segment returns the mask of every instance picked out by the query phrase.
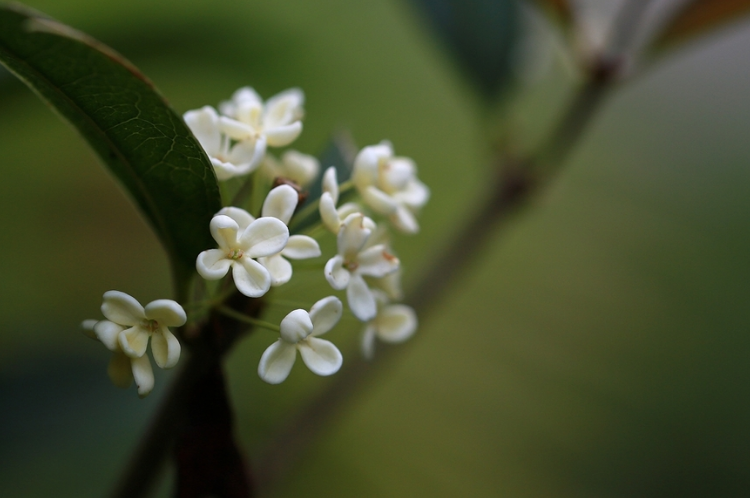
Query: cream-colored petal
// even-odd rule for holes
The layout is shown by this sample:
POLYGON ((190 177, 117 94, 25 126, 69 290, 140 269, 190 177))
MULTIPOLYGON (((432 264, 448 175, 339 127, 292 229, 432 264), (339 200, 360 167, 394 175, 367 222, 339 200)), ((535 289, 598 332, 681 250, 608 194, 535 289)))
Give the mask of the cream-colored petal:
POLYGON ((300 309, 296 309, 286 315, 280 324, 280 333, 283 340, 289 343, 296 343, 304 339, 312 333, 313 329, 313 324, 307 311, 300 309))
POLYGON ((283 176, 295 182, 302 187, 306 186, 316 178, 320 169, 320 164, 317 158, 310 155, 301 153, 295 150, 288 150, 282 156, 283 172, 283 176))
POLYGON ((169 327, 179 327, 185 324, 186 320, 186 314, 182 306, 173 300, 161 299, 150 302, 145 308, 145 315, 147 319, 155 320, 161 325, 169 327))
POLYGON ((86 319, 81 324, 82 332, 88 337, 92 339, 97 339, 94 329, 98 321, 93 319, 86 319))
POLYGON ((361 321, 365 322, 373 319, 376 315, 377 310, 376 306, 376 302, 373 294, 361 276, 354 274, 351 277, 347 290, 347 298, 349 307, 354 315, 361 321))
POLYGON ((374 322, 377 329, 377 335, 381 340, 392 343, 402 342, 408 339, 415 333, 418 323, 416 314, 411 307, 404 305, 397 304, 386 306, 380 310, 374 322))
POLYGON ((214 171, 218 180, 221 181, 225 181, 236 176, 238 176, 237 167, 233 164, 229 162, 224 162, 219 159, 214 157, 210 157, 210 160, 214 168, 214 171))
POLYGON ((101 311, 107 319, 120 325, 131 326, 138 324, 145 318, 144 309, 136 299, 129 295, 119 291, 106 291, 103 296, 103 303, 101 307, 101 311))
POLYGON ((316 302, 312 307, 309 314, 313 327, 311 335, 315 336, 319 336, 331 330, 338 322, 342 316, 343 308, 341 301, 336 296, 329 296, 316 302))
POLYGON ((240 176, 254 171, 259 165, 263 157, 265 150, 261 145, 261 140, 251 141, 241 141, 234 145, 231 150, 228 157, 229 161, 237 166, 237 171, 235 176, 240 176))
POLYGON ((218 122, 219 130, 232 139, 237 141, 254 140, 257 138, 257 133, 254 127, 234 119, 224 116, 220 116, 218 122))
POLYGON ((139 326, 134 326, 118 334, 118 343, 123 352, 128 356, 132 358, 137 358, 143 356, 147 348, 148 342, 150 336, 149 333, 139 326))
MULTIPOLYGON (((338 215, 341 220, 345 220, 349 215, 356 213, 361 213, 362 210, 358 204, 351 202, 342 205, 337 208, 338 215)), ((371 228, 364 224, 365 228, 371 228)), ((370 218, 365 217, 365 221, 370 218)))
POLYGON ((330 259, 326 264, 324 271, 325 278, 334 289, 341 290, 347 287, 349 283, 351 275, 349 271, 343 267, 343 256, 337 255, 330 259))
POLYGON ((362 275, 376 277, 382 277, 397 270, 400 265, 399 259, 388 252, 386 246, 381 244, 369 248, 359 253, 356 260, 358 266, 356 272, 362 275))
POLYGON ((260 107, 262 106, 262 99, 252 87, 242 87, 233 93, 231 100, 222 102, 219 107, 221 113, 229 117, 240 119, 238 115, 238 111, 240 107, 247 107, 253 105, 260 107))
POLYGON ((287 283, 291 278, 293 274, 292 264, 284 258, 280 253, 272 256, 258 258, 258 262, 267 269, 271 277, 271 286, 278 286, 287 283))
POLYGON ((364 329, 361 341, 361 350, 363 355, 366 359, 371 360, 374 356, 375 348, 376 328, 372 324, 368 324, 364 329))
POLYGON ((142 398, 148 395, 152 390, 154 386, 154 379, 153 372, 150 361, 147 355, 145 355, 139 358, 131 358, 131 369, 138 391, 139 396, 142 398))
POLYGON ((110 379, 115 386, 121 388, 125 389, 129 387, 133 380, 133 376, 131 368, 131 359, 123 353, 117 350, 112 356, 108 365, 107 372, 110 379))
POLYGON ((303 127, 301 121, 297 121, 292 124, 265 129, 265 134, 267 145, 273 147, 281 147, 291 144, 301 133, 303 127))
POLYGON ((420 181, 414 178, 404 189, 394 194, 396 201, 414 210, 417 210, 426 204, 429 199, 430 193, 429 188, 420 181))
POLYGON ((295 189, 288 185, 280 185, 269 192, 264 201, 261 212, 263 217, 273 217, 281 220, 284 224, 288 224, 297 206, 299 195, 295 189))
POLYGON ((304 102, 304 93, 298 88, 292 88, 279 93, 267 100, 263 117, 263 121, 264 127, 269 128, 286 125, 301 118, 303 113, 302 106, 304 102))
POLYGON ((414 215, 407 207, 399 206, 388 218, 395 227, 402 232, 409 234, 416 234, 419 230, 419 225, 414 215))
POLYGON ((219 248, 225 251, 237 248, 239 229, 237 222, 228 216, 221 215, 217 215, 212 218, 209 226, 212 236, 219 246, 219 248))
POLYGON ((355 159, 352 175, 352 179, 357 188, 362 190, 371 185, 377 184, 379 172, 379 164, 381 160, 389 159, 392 155, 392 150, 389 144, 382 143, 378 145, 365 147, 358 154, 355 159))
POLYGON ((240 231, 244 230, 256 219, 252 215, 245 210, 237 207, 225 207, 220 210, 216 215, 222 215, 227 216, 234 220, 237 224, 240 231))
POLYGON ((262 296, 270 289, 271 281, 271 277, 268 271, 265 267, 256 261, 244 256, 241 260, 233 262, 232 266, 234 283, 238 290, 244 295, 255 298, 262 296))
POLYGON ((321 256, 321 250, 317 241, 309 236, 301 235, 293 235, 290 236, 284 249, 281 253, 284 256, 293 259, 308 259, 321 256))
POLYGON ((339 189, 338 185, 336 169, 334 166, 329 166, 331 167, 327 168, 324 174, 322 182, 322 191, 329 193, 334 205, 338 202, 339 194, 339 189))
POLYGON ((377 213, 385 215, 388 215, 395 211, 398 205, 392 196, 391 196, 374 186, 368 186, 360 191, 360 193, 364 202, 377 213))
POLYGON ((327 229, 333 233, 337 234, 341 225, 341 219, 335 206, 335 202, 329 192, 323 192, 319 201, 319 210, 322 222, 327 229))
POLYGON ((205 106, 198 110, 187 111, 184 115, 184 120, 201 145, 209 156, 214 156, 219 154, 221 149, 221 136, 218 124, 218 115, 212 107, 205 106))
POLYGON ((310 336, 308 339, 298 344, 297 347, 306 366, 314 373, 321 376, 327 376, 336 373, 340 368, 343 362, 343 356, 335 345, 329 341, 310 336))
POLYGON ((284 381, 288 376, 296 360, 296 346, 280 339, 267 348, 264 352, 260 360, 258 368, 258 373, 261 379, 270 384, 278 384, 284 381))
POLYGON ((104 320, 96 323, 93 330, 96 338, 104 344, 106 348, 112 351, 121 351, 118 342, 118 335, 126 328, 122 326, 106 320, 104 320))
POLYGON ((347 217, 343 222, 337 236, 337 240, 338 254, 342 256, 348 261, 354 260, 361 249, 364 245, 372 232, 363 226, 364 216, 360 213, 356 213, 347 217))
POLYGON ((240 243, 245 250, 245 256, 253 258, 269 256, 281 252, 287 243, 289 236, 289 232, 287 226, 280 220, 273 217, 264 217, 254 220, 244 231, 240 237, 240 243))
POLYGON ((199 274, 204 278, 208 280, 217 280, 222 278, 228 273, 232 260, 228 259, 225 251, 218 249, 211 249, 200 253, 197 258, 196 263, 196 268, 199 274))
POLYGON ((161 329, 153 334, 151 341, 151 348, 154 359, 157 365, 163 369, 168 369, 174 367, 179 360, 181 350, 181 346, 177 338, 166 327, 162 327, 161 329))
POLYGON ((403 299, 403 292, 401 284, 401 269, 398 270, 380 278, 374 280, 374 284, 380 289, 382 289, 391 300, 398 301, 403 299))
POLYGON ((380 169, 380 186, 390 192, 403 190, 414 177, 416 169, 414 163, 411 159, 403 157, 396 157, 386 162, 385 166, 380 169))

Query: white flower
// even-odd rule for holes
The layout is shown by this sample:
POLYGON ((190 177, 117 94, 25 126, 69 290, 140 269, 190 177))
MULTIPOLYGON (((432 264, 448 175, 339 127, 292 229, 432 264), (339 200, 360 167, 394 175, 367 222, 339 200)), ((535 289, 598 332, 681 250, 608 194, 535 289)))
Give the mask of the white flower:
MULTIPOLYGON (((319 201, 319 210, 322 222, 326 228, 335 234, 337 234, 344 220, 351 214, 362 211, 356 203, 346 203, 336 209, 339 198, 339 191, 336 171, 335 167, 331 166, 325 172, 323 177, 322 186, 323 192, 319 201)), ((375 223, 369 218, 365 216, 365 226, 371 230, 375 229, 375 223)))
MULTIPOLYGON (((278 253, 258 258, 258 262, 267 269, 271 277, 271 286, 281 285, 289 281, 293 275, 291 263, 285 258, 298 259, 305 259, 318 257, 322 254, 318 243, 310 237, 302 235, 290 235, 285 247, 278 253)), ((287 224, 295 210, 299 197, 296 191, 288 185, 282 185, 271 190, 265 200, 262 209, 262 216, 276 218, 287 224)), ((254 221, 254 217, 244 210, 234 207, 229 207, 221 210, 216 214, 227 216, 235 220, 241 230, 254 221)))
POLYGON ((265 154, 265 147, 258 147, 255 142, 249 141, 238 142, 232 146, 230 138, 220 132, 220 118, 214 109, 208 105, 198 110, 187 111, 184 116, 184 120, 198 140, 210 159, 219 180, 226 180, 233 177, 248 174, 256 168, 265 154))
POLYGON ((375 318, 368 322, 363 332, 361 344, 363 355, 370 360, 374 354, 376 337, 384 342, 393 343, 399 343, 407 340, 414 334, 417 328, 417 315, 411 307, 400 304, 388 304, 388 297, 382 292, 375 291, 378 310, 375 318))
POLYGON ((220 112, 224 115, 220 117, 221 130, 234 140, 242 142, 248 141, 265 154, 266 146, 279 147, 288 145, 298 137, 302 130, 301 119, 304 113, 302 106, 304 102, 304 93, 299 89, 293 88, 280 93, 268 100, 265 104, 256 92, 251 87, 245 87, 236 91, 230 101, 223 102, 220 106, 220 112))
POLYGON ((268 177, 272 179, 281 177, 292 181, 301 187, 305 187, 317 177, 320 169, 319 161, 313 156, 301 153, 294 150, 289 150, 284 153, 279 160, 268 153, 261 164, 261 171, 268 177))
POLYGON ((377 310, 374 296, 362 276, 367 276, 379 278, 397 270, 399 266, 399 260, 387 251, 386 246, 381 244, 363 249, 372 231, 364 225, 365 216, 360 213, 348 215, 337 235, 338 254, 329 260, 325 267, 325 277, 333 288, 339 290, 347 289, 348 304, 354 315, 361 321, 368 321, 374 318, 377 310))
POLYGON ((268 383, 275 384, 283 382, 288 376, 296 360, 296 352, 299 351, 303 361, 313 373, 323 376, 331 375, 339 370, 343 361, 340 351, 329 341, 317 337, 330 330, 339 320, 342 314, 342 305, 340 300, 334 296, 329 296, 315 303, 309 313, 301 309, 293 310, 281 321, 280 328, 281 338, 266 349, 261 358, 258 368, 259 376, 268 383))
POLYGON ((233 218, 224 214, 218 214, 211 219, 210 226, 211 233, 220 248, 204 251, 198 255, 196 262, 197 271, 204 279, 215 280, 225 277, 231 266, 233 279, 238 290, 247 297, 260 297, 269 290, 272 280, 268 270, 261 264, 253 259, 275 255, 284 249, 289 239, 288 229, 282 221, 271 217, 256 219, 246 213, 249 218, 242 226, 233 218))
POLYGON ((416 166, 411 159, 403 157, 394 157, 392 146, 387 141, 377 145, 366 147, 360 151, 355 160, 352 179, 365 203, 375 211, 388 217, 395 227, 406 233, 415 233, 420 230, 414 214, 429 200, 429 189, 416 178, 416 166))
POLYGON ((117 291, 109 291, 104 294, 101 310, 107 320, 97 321, 87 320, 82 323, 84 330, 91 331, 114 354, 108 368, 109 377, 116 386, 126 388, 135 379, 140 397, 144 397, 152 390, 154 383, 153 371, 148 357, 145 353, 150 339, 152 354, 158 366, 165 369, 174 367, 179 359, 181 347, 177 339, 167 327, 180 327, 187 321, 184 309, 174 301, 164 299, 153 301, 144 308, 130 295, 117 291))

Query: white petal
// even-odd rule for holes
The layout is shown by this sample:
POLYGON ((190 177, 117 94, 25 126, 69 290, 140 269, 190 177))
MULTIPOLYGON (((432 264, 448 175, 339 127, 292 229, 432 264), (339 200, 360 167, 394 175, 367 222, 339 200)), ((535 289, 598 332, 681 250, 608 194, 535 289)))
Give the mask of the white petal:
POLYGON ((291 124, 267 129, 266 129, 264 134, 266 138, 267 145, 274 147, 282 147, 290 144, 301 134, 302 128, 302 124, 299 120, 291 124))
POLYGON ((290 262, 285 259, 280 253, 272 256, 258 258, 258 262, 264 266, 268 271, 271 277, 271 286, 278 286, 288 282, 291 278, 293 274, 292 266, 290 262))
POLYGON ((296 309, 286 315, 280 324, 280 333, 283 340, 291 344, 294 344, 304 339, 312 333, 313 329, 313 324, 307 311, 300 309, 296 309))
POLYGON ((295 120, 300 119, 303 112, 301 108, 304 102, 304 95, 301 89, 297 88, 292 88, 279 93, 266 101, 265 108, 265 112, 263 118, 264 126, 271 127, 288 124, 295 120))
POLYGON ((204 278, 208 280, 216 280, 224 277, 229 270, 232 261, 226 257, 225 251, 218 249, 211 249, 200 253, 197 258, 196 263, 196 268, 199 274, 204 278))
POLYGON ((97 339, 94 329, 98 321, 92 319, 88 319, 81 322, 81 327, 84 334, 88 337, 93 339, 97 339))
POLYGON ((214 171, 218 180, 225 181, 241 174, 236 166, 230 162, 224 162, 214 157, 210 157, 211 162, 214 168, 214 171))
POLYGON ((429 200, 430 192, 427 186, 418 180, 414 178, 406 187, 406 188, 394 194, 395 199, 399 202, 414 210, 421 208, 429 200))
POLYGON ((218 244, 220 249, 225 250, 230 250, 237 247, 238 233, 240 229, 238 223, 230 217, 222 215, 215 215, 210 222, 210 231, 214 239, 218 244))
POLYGON ((139 397, 144 397, 150 393, 154 386, 154 380, 153 371, 147 355, 145 355, 139 358, 131 358, 131 369, 138 391, 139 397))
POLYGON ((343 267, 343 257, 338 255, 330 259, 326 264, 324 271, 325 278, 334 289, 339 290, 346 288, 349 284, 351 273, 343 267))
POLYGON ((329 296, 316 302, 312 307, 309 314, 313 327, 311 335, 315 336, 319 336, 327 332, 337 324, 341 317, 343 310, 342 302, 336 296, 329 296))
POLYGON ((244 87, 235 91, 230 101, 225 101, 220 104, 219 108, 221 113, 230 117, 237 117, 236 113, 239 107, 243 105, 247 106, 253 104, 260 106, 262 105, 262 100, 252 87, 244 87))
POLYGON ((392 150, 389 145, 382 144, 363 148, 358 154, 355 159, 352 175, 352 179, 357 188, 361 190, 368 186, 377 184, 379 171, 379 162, 384 159, 389 159, 392 155, 392 150))
POLYGON ((111 351, 120 351, 118 343, 118 335, 126 328, 107 320, 96 322, 94 329, 95 337, 99 340, 111 351))
POLYGON ((237 224, 240 231, 244 231, 255 219, 252 215, 245 210, 240 208, 234 207, 225 207, 219 211, 216 215, 222 215, 227 216, 234 220, 237 224))
POLYGON ((353 260, 364 245, 372 232, 363 226, 364 216, 360 213, 356 213, 347 217, 344 221, 341 228, 338 233, 337 238, 338 254, 342 256, 347 260, 353 260))
MULTIPOLYGON (((337 212, 340 219, 343 220, 352 214, 356 213, 360 213, 362 211, 359 205, 353 202, 349 202, 342 205, 338 207, 337 212)), ((365 223, 365 228, 370 228, 365 223)), ((369 218, 365 217, 365 220, 369 220, 369 218)))
POLYGON ((209 156, 215 156, 220 152, 221 144, 221 137, 218 125, 218 116, 215 110, 209 106, 205 106, 198 110, 187 111, 184 115, 184 120, 201 145, 209 156))
POLYGON ((270 217, 258 218, 247 227, 240 237, 240 243, 246 250, 245 256, 254 258, 259 257, 269 256, 280 252, 285 246, 289 237, 289 232, 287 227, 283 222, 276 218, 270 217))
POLYGON ((389 218, 393 225, 399 230, 405 233, 414 234, 419 231, 419 226, 415 217, 410 210, 400 205, 395 212, 391 214, 389 218))
POLYGON ((162 327, 160 330, 153 334, 151 341, 151 350, 157 365, 161 368, 166 369, 174 367, 177 363, 179 359, 181 351, 181 346, 178 340, 166 327, 162 327))
POLYGON ((375 277, 382 277, 392 272, 396 271, 399 267, 400 263, 398 258, 388 252, 385 246, 381 244, 369 248, 361 252, 357 257, 357 273, 364 275, 375 277))
POLYGON ((365 203, 375 211, 380 214, 387 215, 395 211, 398 206, 393 197, 374 186, 369 186, 359 191, 365 203))
POLYGON ((347 298, 349 307, 354 315, 361 321, 368 321, 374 318, 377 312, 376 302, 373 294, 361 276, 355 274, 352 276, 347 289, 347 298))
POLYGON ((314 337, 309 337, 307 340, 297 345, 299 351, 304 362, 311 371, 317 375, 326 376, 336 373, 340 368, 343 362, 343 358, 340 352, 332 342, 314 337))
POLYGON ((262 211, 262 217, 273 217, 281 220, 284 224, 288 224, 297 206, 299 195, 295 189, 288 185, 280 185, 269 192, 263 204, 262 211))
POLYGON ((363 332, 361 343, 361 348, 363 355, 366 359, 370 360, 374 357, 375 345, 376 329, 372 324, 367 325, 363 332))
POLYGON ((332 166, 325 171, 323 178, 322 185, 322 191, 329 193, 333 201, 334 205, 338 202, 339 195, 339 191, 337 179, 336 168, 332 166))
POLYGON ((226 135, 234 140, 242 141, 247 140, 254 140, 256 137, 256 131, 252 126, 228 117, 220 116, 218 122, 219 129, 226 135))
POLYGON ((403 293, 401 283, 401 271, 400 269, 374 281, 375 285, 384 291, 389 298, 396 301, 403 299, 403 293))
POLYGON ((407 184, 414 179, 416 168, 412 160, 405 157, 397 157, 390 160, 381 169, 380 181, 381 180, 383 188, 389 191, 400 191, 406 188, 407 184))
POLYGON ((125 330, 118 335, 118 343, 123 352, 131 358, 137 358, 143 356, 147 347, 149 338, 149 334, 139 326, 135 326, 125 330))
POLYGON ((377 336, 382 340, 387 342, 396 343, 405 341, 415 333, 418 324, 416 314, 411 307, 404 305, 389 305, 380 310, 374 322, 377 329, 377 336))
POLYGON ((138 301, 131 296, 122 292, 116 291, 106 291, 103 296, 103 303, 101 307, 101 311, 107 319, 120 325, 131 326, 138 324, 145 318, 144 310, 138 301))
POLYGON ((318 243, 316 240, 308 236, 302 235, 291 235, 285 247, 281 254, 292 259, 308 259, 318 257, 322 254, 318 243))
POLYGON ((258 371, 259 376, 266 382, 272 384, 278 384, 284 381, 288 376, 296 359, 296 346, 279 339, 265 350, 259 362, 258 371))
POLYGON ((113 355, 109 362, 107 372, 110 379, 115 386, 124 389, 129 387, 133 380, 133 376, 131 368, 131 359, 123 353, 117 350, 113 355))
POLYGON ((271 277, 267 269, 256 261, 244 256, 241 260, 233 262, 232 266, 233 272, 233 278, 235 285, 240 292, 246 296, 256 298, 262 296, 269 290, 271 283, 271 277))
POLYGON ((153 301, 145 307, 145 315, 147 319, 156 320, 160 325, 170 327, 179 327, 185 324, 186 320, 186 314, 182 306, 172 300, 162 299, 153 301))
POLYGON ((317 177, 320 167, 319 161, 313 156, 301 153, 294 150, 289 150, 284 153, 282 157, 283 167, 283 176, 295 182, 299 185, 304 187, 317 177))
POLYGON ((319 210, 322 222, 323 222, 327 229, 335 234, 337 234, 341 225, 341 218, 335 206, 335 202, 329 192, 323 192, 319 201, 319 210))
POLYGON ((265 147, 262 147, 261 139, 256 141, 243 141, 238 143, 233 146, 229 154, 229 161, 237 166, 237 171, 235 176, 243 175, 254 171, 264 157, 265 147))

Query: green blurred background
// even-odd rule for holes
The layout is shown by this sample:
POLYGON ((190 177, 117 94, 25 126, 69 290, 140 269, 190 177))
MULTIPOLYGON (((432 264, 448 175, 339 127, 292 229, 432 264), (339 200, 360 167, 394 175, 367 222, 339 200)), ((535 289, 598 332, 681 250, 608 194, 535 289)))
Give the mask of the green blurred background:
MULTIPOLYGON (((669 55, 645 74, 618 89, 601 110, 555 182, 498 235, 421 322, 418 334, 381 372, 345 403, 294 468, 267 493, 271 496, 444 496, 573 497, 750 496, 750 203, 750 59, 750 25, 738 21, 669 55)), ((476 86, 435 37, 415 4, 396 0, 121 1, 39 0, 28 4, 111 45, 143 69, 179 112, 224 100, 239 86, 253 85, 265 98, 294 85, 307 94, 305 130, 293 147, 309 154, 322 151, 332 131, 349 129, 360 147, 390 138, 398 153, 414 158, 433 195, 423 212, 420 236, 396 240, 409 287, 475 208, 490 156, 488 107, 476 86)), ((0 252, 0 496, 102 496, 111 487, 170 379, 159 372, 156 390, 145 400, 110 386, 106 374, 109 352, 80 333, 80 320, 98 317, 102 292, 115 288, 146 302, 171 295, 166 258, 137 211, 78 136, 17 81, 0 74, 0 223, 4 234, 0 252)), ((266 386, 255 373, 260 355, 274 337, 261 331, 238 345, 226 365, 243 448, 252 462, 292 413, 331 382, 297 367, 284 385, 266 386)), ((573 85, 561 65, 554 62, 522 80, 530 87, 506 102, 519 143, 528 144, 546 131, 573 85)), ((330 335, 352 359, 360 326, 351 319, 330 335)), ((309 276, 286 290, 289 297, 319 276, 309 276)), ((166 472, 159 493, 166 496, 170 486, 166 472)))

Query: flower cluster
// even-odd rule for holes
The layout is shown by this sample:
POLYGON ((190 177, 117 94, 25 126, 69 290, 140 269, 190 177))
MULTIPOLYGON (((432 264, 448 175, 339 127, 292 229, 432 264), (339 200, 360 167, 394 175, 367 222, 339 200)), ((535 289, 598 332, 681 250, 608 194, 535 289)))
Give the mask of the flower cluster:
MULTIPOLYGON (((406 340, 417 330, 417 316, 409 306, 394 303, 401 299, 400 278, 402 265, 391 248, 387 224, 408 235, 419 231, 417 215, 429 198, 429 189, 417 178, 415 162, 408 158, 396 156, 389 141, 362 148, 349 168, 329 166, 322 175, 318 159, 294 150, 286 150, 277 158, 268 153, 269 147, 283 147, 292 143, 302 132, 304 95, 300 89, 289 89, 264 102, 252 88, 244 87, 216 108, 208 106, 187 112, 183 118, 207 153, 219 181, 233 180, 222 187, 223 195, 232 200, 212 217, 208 228, 217 245, 198 254, 195 269, 204 280, 220 282, 205 287, 206 299, 218 311, 278 332, 278 339, 265 350, 257 367, 260 378, 274 385, 286 380, 299 352, 305 365, 315 374, 326 376, 338 372, 344 359, 335 344, 318 337, 334 327, 345 310, 340 298, 332 295, 319 300, 307 311, 298 308, 288 313, 278 326, 239 313, 222 305, 231 281, 238 292, 249 298, 259 298, 292 280, 294 261, 321 258, 323 254, 318 238, 335 236, 336 252, 316 263, 333 290, 344 293, 350 313, 364 324, 361 349, 367 359, 373 356, 375 339, 393 343, 406 340), (320 198, 308 198, 317 181, 321 184, 320 198), (261 207, 250 198, 253 194, 265 196, 261 207), (254 204, 260 213, 257 217, 250 213, 254 204)), ((111 291, 105 294, 102 309, 107 321, 84 321, 84 328, 114 353, 108 372, 117 386, 127 387, 134 378, 142 397, 154 387, 151 366, 145 351, 150 337, 153 357, 161 368, 171 368, 179 358, 180 344, 167 327, 179 327, 186 323, 185 311, 175 301, 157 300, 143 308, 127 294, 111 291)))

